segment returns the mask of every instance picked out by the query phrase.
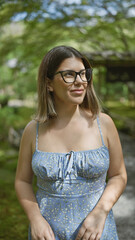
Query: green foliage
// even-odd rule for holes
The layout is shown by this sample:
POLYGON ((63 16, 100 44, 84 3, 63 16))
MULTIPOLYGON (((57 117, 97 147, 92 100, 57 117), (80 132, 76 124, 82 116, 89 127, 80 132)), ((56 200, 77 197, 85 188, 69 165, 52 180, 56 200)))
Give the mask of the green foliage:
POLYGON ((0 103, 1 107, 3 107, 7 105, 9 98, 9 96, 7 95, 0 95, 0 103))
POLYGON ((128 102, 125 104, 122 103, 118 101, 107 101, 106 104, 106 106, 110 111, 111 112, 118 114, 119 114, 119 115, 124 117, 126 112, 126 117, 128 117, 128 118, 133 120, 135 119, 135 115, 134 106, 131 106, 129 102, 128 102))
POLYGON ((105 88, 106 88, 106 92, 105 94, 108 101, 110 100, 115 101, 117 101, 121 100, 122 102, 122 100, 126 102, 126 100, 127 102, 129 97, 128 94, 128 88, 126 84, 119 82, 115 83, 116 84, 112 83, 106 83, 105 88))
POLYGON ((12 122, 13 122, 15 118, 13 109, 6 107, 4 108, 2 108, 0 112, 0 128, 1 130, 0 135, 0 139, 3 139, 4 135, 6 138, 8 135, 8 131, 10 126, 12 126, 12 122))
POLYGON ((3 140, 8 138, 8 136, 9 128, 12 127, 17 130, 18 129, 23 129, 26 125, 31 119, 33 114, 34 114, 34 109, 32 108, 21 107, 17 108, 9 107, 5 107, 1 109, 0 110, 0 130, 1 128, 0 135, 0 139, 3 140))
POLYGON ((123 1, 108 1, 104 0, 98 1, 89 0, 73 1, 69 3, 66 1, 53 0, 43 1, 42 0, 36 1, 35 0, 29 1, 8 1, 8 0, 1 3, 0 18, 0 27, 1 31, 0 42, 0 50, 1 76, 0 78, 1 86, 6 92, 6 86, 10 86, 14 96, 18 97, 22 99, 29 93, 34 93, 36 90, 36 82, 38 67, 42 58, 49 49, 57 45, 63 44, 70 45, 79 49, 84 52, 112 50, 120 52, 125 51, 134 51, 135 39, 135 31, 132 26, 134 25, 135 17, 132 10, 134 6, 133 2, 125 0, 123 1), (16 59, 17 63, 12 67, 8 65, 8 60, 16 59))
POLYGON ((105 104, 104 108, 112 117, 118 130, 126 133, 135 138, 135 124, 134 119, 135 121, 135 115, 134 106, 130 106, 132 105, 128 102, 123 103, 118 101, 107 101, 105 104))

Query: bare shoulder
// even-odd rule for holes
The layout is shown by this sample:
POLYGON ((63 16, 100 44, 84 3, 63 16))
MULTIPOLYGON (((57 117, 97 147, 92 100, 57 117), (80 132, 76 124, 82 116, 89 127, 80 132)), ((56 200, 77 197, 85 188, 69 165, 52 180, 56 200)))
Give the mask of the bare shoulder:
POLYGON ((115 125, 111 117, 108 115, 104 113, 100 113, 99 116, 101 124, 105 129, 106 127, 106 130, 112 130, 116 129, 115 125))
POLYGON ((111 125, 114 124, 112 118, 108 115, 104 113, 101 112, 99 115, 100 120, 102 123, 103 124, 111 125))
POLYGON ((118 132, 114 123, 111 117, 108 115, 104 113, 100 113, 99 117, 101 124, 102 127, 108 141, 110 142, 111 141, 112 143, 112 139, 117 142, 117 141, 119 138, 118 132))
POLYGON ((36 138, 36 126, 37 122, 34 120, 33 120, 29 122, 24 129, 22 137, 22 142, 29 144, 32 144, 34 139, 36 138))
POLYGON ((30 121, 26 126, 23 132, 23 133, 20 145, 19 154, 18 164, 17 171, 17 178, 18 178, 25 181, 30 183, 32 182, 32 178, 33 174, 31 165, 33 149, 32 145, 33 139, 36 135, 36 121, 32 120, 34 121, 30 121))
POLYGON ((34 120, 33 120, 29 122, 24 129, 24 130, 23 134, 28 136, 31 135, 32 136, 36 129, 36 124, 38 123, 34 120))

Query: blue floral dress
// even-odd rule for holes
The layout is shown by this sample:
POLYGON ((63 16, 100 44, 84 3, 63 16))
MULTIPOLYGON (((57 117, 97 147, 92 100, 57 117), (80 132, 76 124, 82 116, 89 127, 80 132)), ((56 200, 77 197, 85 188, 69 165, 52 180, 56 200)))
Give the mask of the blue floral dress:
MULTIPOLYGON (((100 125, 99 119, 97 116, 97 121, 102 141, 102 146, 96 149, 84 151, 72 151, 67 153, 45 152, 38 150, 38 122, 37 124, 36 149, 32 158, 32 167, 34 172, 37 177, 37 182, 38 190, 36 196, 39 207, 42 215, 50 225, 54 233, 56 240, 75 240, 77 234, 84 220, 96 205, 102 195, 106 185, 106 176, 109 166, 109 152, 107 147, 105 146, 100 125)), ((112 210, 111 210, 107 216, 103 232, 100 240, 118 240, 117 232, 112 210)), ((29 240, 32 238, 29 230, 29 240)))

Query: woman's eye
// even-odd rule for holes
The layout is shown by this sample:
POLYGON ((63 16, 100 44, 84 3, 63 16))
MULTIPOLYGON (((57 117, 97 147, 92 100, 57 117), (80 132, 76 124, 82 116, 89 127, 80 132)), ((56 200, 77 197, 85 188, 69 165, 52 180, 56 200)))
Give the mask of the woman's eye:
POLYGON ((86 72, 85 74, 85 70, 84 72, 81 72, 81 76, 85 76, 86 72))
POLYGON ((74 73, 72 72, 65 72, 64 75, 64 77, 74 77, 74 73))

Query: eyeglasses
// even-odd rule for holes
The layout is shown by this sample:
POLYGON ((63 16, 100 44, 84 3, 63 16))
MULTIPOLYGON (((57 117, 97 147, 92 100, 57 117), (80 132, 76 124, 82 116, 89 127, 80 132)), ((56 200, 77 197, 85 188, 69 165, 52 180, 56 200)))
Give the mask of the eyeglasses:
POLYGON ((90 69, 84 69, 79 72, 78 72, 71 70, 59 71, 55 73, 55 75, 60 74, 61 74, 61 76, 64 81, 64 82, 69 83, 74 83, 76 81, 77 75, 79 75, 82 81, 85 82, 90 82, 92 78, 92 68, 88 68, 90 69))

